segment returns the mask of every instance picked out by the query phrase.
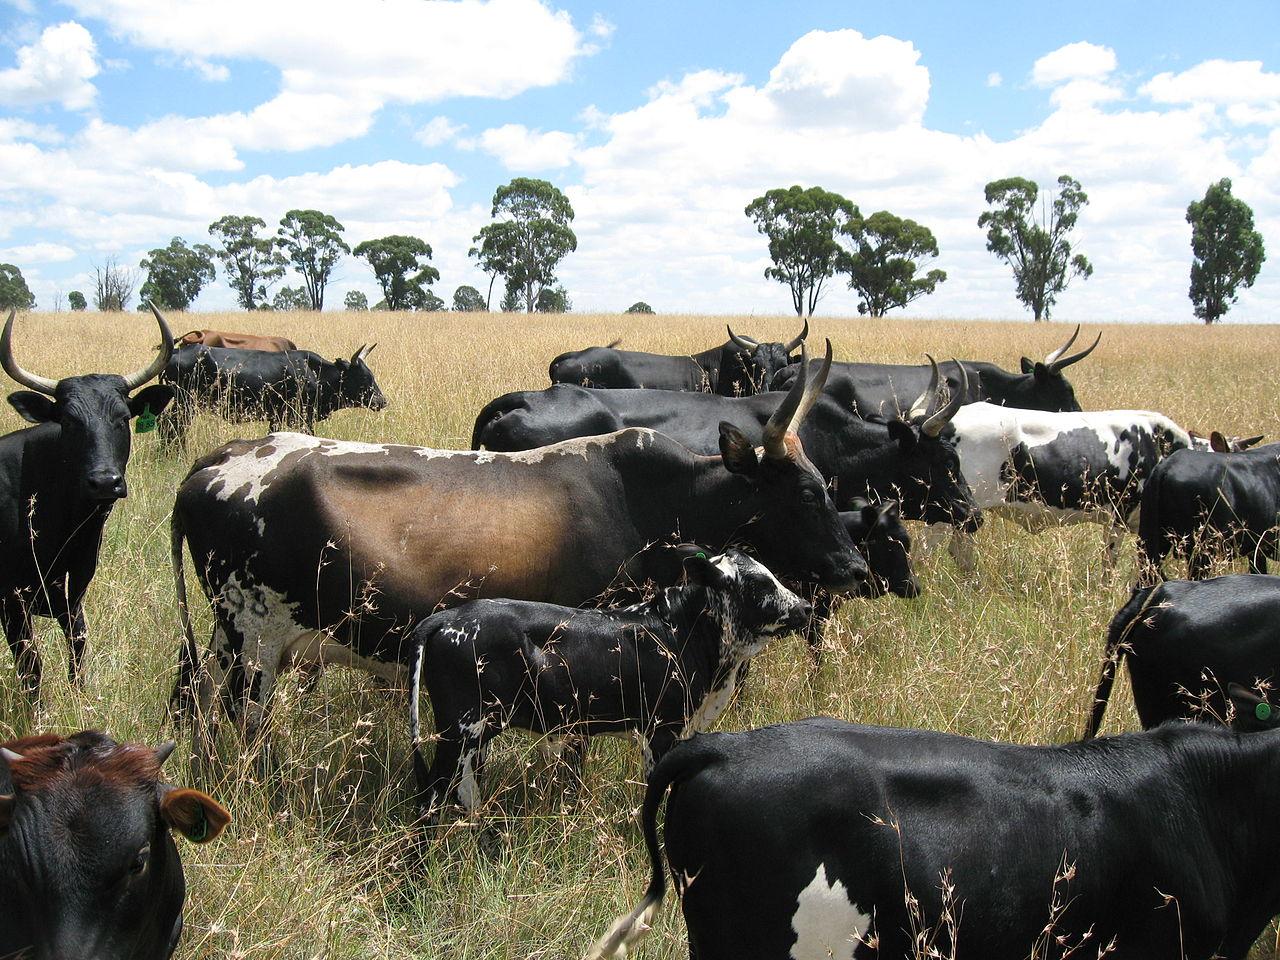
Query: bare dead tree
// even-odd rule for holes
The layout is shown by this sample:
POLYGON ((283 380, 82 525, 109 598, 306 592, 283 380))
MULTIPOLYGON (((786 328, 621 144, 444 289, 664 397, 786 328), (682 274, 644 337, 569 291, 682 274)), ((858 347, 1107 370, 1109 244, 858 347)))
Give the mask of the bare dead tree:
POLYGON ((138 272, 131 268, 122 266, 115 256, 106 258, 102 266, 94 264, 94 303, 97 310, 104 311, 123 311, 127 308, 138 285, 138 272))

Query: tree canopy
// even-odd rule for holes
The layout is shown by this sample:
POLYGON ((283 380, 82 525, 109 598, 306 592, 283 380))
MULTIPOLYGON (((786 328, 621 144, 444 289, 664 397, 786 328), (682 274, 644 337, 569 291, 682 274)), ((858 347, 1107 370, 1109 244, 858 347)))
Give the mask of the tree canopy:
POLYGON ((837 270, 849 275, 849 285, 860 297, 858 312, 880 318, 890 309, 901 308, 919 297, 932 293, 946 278, 946 272, 936 268, 918 276, 924 259, 938 257, 938 247, 932 231, 912 220, 900 218, 886 211, 879 211, 867 217, 854 216, 841 227, 841 235, 847 245, 839 259, 837 270))
POLYGON ((222 244, 215 254, 222 261, 225 278, 236 294, 240 306, 249 311, 268 303, 268 290, 284 276, 286 259, 277 249, 272 237, 258 237, 258 231, 265 229, 266 224, 260 217, 227 215, 209 225, 209 233, 222 244))
POLYGON ((744 210, 768 241, 769 253, 774 265, 765 269, 765 277, 784 283, 789 287, 797 315, 811 316, 821 298, 825 283, 835 272, 842 253, 836 235, 846 223, 859 215, 857 207, 841 195, 816 187, 806 189, 798 186, 770 190, 750 203, 744 210))
POLYGON ((167 247, 152 249, 140 263, 140 268, 148 274, 140 290, 142 299, 167 309, 184 311, 188 309, 203 287, 215 279, 214 250, 206 244, 197 244, 191 248, 180 237, 173 237, 167 247))
POLYGON ((1232 195, 1232 181, 1223 177, 1207 189, 1204 200, 1190 202, 1185 218, 1192 227, 1192 260, 1189 293, 1195 315, 1209 324, 1219 320, 1237 300, 1239 287, 1251 288, 1265 260, 1265 249, 1262 235, 1254 227, 1253 212, 1246 203, 1232 195))
POLYGON ((0 308, 28 310, 35 307, 36 301, 27 284, 20 269, 15 264, 0 263, 0 308))
POLYGON ((354 255, 367 261, 373 270, 384 295, 385 309, 392 310, 423 309, 422 305, 425 301, 425 288, 439 279, 439 271, 428 263, 432 256, 432 247, 420 238, 402 235, 391 235, 362 242, 354 248, 354 255))
POLYGON ((577 237, 569 225, 574 218, 574 212, 566 196, 549 181, 520 177, 498 188, 494 193, 491 216, 496 221, 480 229, 469 252, 487 273, 505 278, 508 295, 514 291, 526 310, 533 312, 544 289, 552 287, 556 281, 556 271, 561 261, 577 247, 577 237))
POLYGON ((310 308, 318 311, 323 309, 324 293, 332 271, 343 255, 352 252, 341 236, 345 228, 333 216, 314 209, 295 209, 287 212, 280 222, 277 234, 277 243, 302 277, 310 308))
POLYGON ((368 298, 364 292, 356 290, 349 290, 344 297, 344 306, 347 311, 365 311, 369 310, 368 298))
POLYGON ((488 310, 486 300, 475 287, 468 285, 460 285, 454 292, 452 303, 453 310, 461 312, 483 312, 488 310))
POLYGON ((1094 269, 1082 254, 1073 255, 1069 236, 1076 224, 1079 212, 1089 201, 1079 182, 1066 174, 1057 179, 1058 190, 1046 212, 1042 203, 1038 216, 1036 211, 1039 189, 1035 182, 1021 177, 1013 177, 989 182, 985 188, 986 203, 993 208, 980 215, 977 226, 987 228, 987 249, 1012 267, 1018 300, 1031 309, 1036 321, 1048 318, 1057 297, 1075 276, 1088 278, 1094 269))
POLYGON ((68 294, 68 305, 72 311, 82 311, 87 309, 87 301, 82 291, 74 290, 68 294))
POLYGON ((271 303, 271 309, 279 311, 298 311, 312 309, 310 299, 306 290, 302 287, 284 286, 277 290, 271 303))
POLYGON ((652 314, 655 312, 649 304, 643 301, 637 301, 627 308, 625 313, 632 314, 652 314))

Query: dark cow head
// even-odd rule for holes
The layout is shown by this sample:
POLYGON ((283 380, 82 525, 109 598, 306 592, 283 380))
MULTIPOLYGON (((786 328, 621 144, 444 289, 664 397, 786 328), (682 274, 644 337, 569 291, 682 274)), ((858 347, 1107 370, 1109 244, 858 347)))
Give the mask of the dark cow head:
POLYGON ((1004 389, 1003 403, 1008 406, 1052 412, 1077 412, 1082 409, 1074 393, 1073 387, 1062 374, 1062 370, 1088 356, 1098 345, 1102 336, 1101 331, 1092 345, 1086 349, 1071 355, 1065 355, 1078 336, 1080 329, 1078 324, 1074 332, 1062 346, 1048 355, 1043 362, 1036 362, 1024 356, 1020 360, 1023 377, 1011 383, 1004 389))
POLYGON ((738 428, 726 421, 719 423, 720 447, 725 468, 748 479, 753 493, 755 516, 743 531, 760 549, 772 567, 790 579, 817 582, 835 592, 855 591, 868 574, 867 566, 845 531, 823 478, 805 454, 797 429, 821 393, 831 366, 831 343, 827 341, 825 359, 817 375, 810 380, 806 351, 802 344, 800 371, 791 389, 764 427, 763 445, 758 450, 738 428))
POLYGON ((173 831, 201 844, 217 837, 231 818, 223 807, 204 793, 159 782, 160 766, 174 747, 171 742, 156 750, 137 744, 120 745, 102 733, 87 731, 65 738, 52 735, 31 736, 0 749, 0 897, 6 919, 0 925, 0 956, 48 960, 91 957, 95 960, 168 960, 181 936, 185 882, 173 831))
POLYGON ((908 516, 928 522, 953 524, 969 531, 976 531, 981 524, 981 512, 961 472, 958 454, 946 431, 968 388, 968 374, 963 365, 958 365, 962 386, 940 407, 943 395, 942 379, 936 362, 930 355, 931 377, 928 387, 914 402, 905 419, 894 419, 887 423, 890 437, 897 442, 902 460, 900 488, 901 508, 908 516))
POLYGON ((1239 452, 1257 444, 1264 439, 1266 435, 1258 435, 1250 437, 1227 436, 1218 431, 1212 431, 1207 440, 1194 431, 1190 431, 1193 448, 1198 449, 1207 449, 1218 453, 1239 452))
POLYGON ((31 389, 10 394, 9 402, 25 420, 35 424, 49 423, 59 425, 62 468, 61 481, 83 500, 108 505, 127 496, 125 472, 131 448, 130 420, 143 414, 158 415, 173 398, 172 387, 153 384, 130 397, 130 393, 162 372, 172 353, 174 340, 161 314, 151 307, 161 331, 161 342, 156 359, 148 366, 125 376, 98 374, 81 375, 54 380, 29 373, 16 363, 11 344, 15 313, 12 309, 0 337, 0 365, 17 382, 31 389))
POLYGON ((363 407, 376 411, 383 410, 387 405, 387 401, 377 384, 372 371, 366 363, 366 359, 376 347, 376 343, 369 346, 362 345, 348 361, 340 358, 334 361, 340 372, 341 394, 340 407, 363 407))
POLYGON ((808 623, 812 613, 811 605, 778 581, 765 565, 738 550, 729 549, 719 556, 708 558, 705 554, 696 553, 684 559, 684 569, 690 581, 704 587, 717 610, 727 648, 721 653, 729 658, 754 655, 771 637, 801 629, 808 623))
POLYGON ((920 592, 919 582, 913 571, 910 558, 911 538, 901 519, 899 502, 891 501, 881 504, 872 504, 861 498, 856 498, 851 502, 849 510, 841 512, 841 518, 851 538, 865 557, 871 573, 867 594, 874 597, 890 593, 903 598, 916 598, 920 592))
POLYGON ((806 319, 803 329, 797 337, 787 343, 775 342, 760 342, 750 337, 737 335, 726 325, 730 343, 735 349, 722 364, 715 393, 728 396, 751 395, 765 390, 779 371, 798 361, 792 354, 805 342, 809 331, 806 319))

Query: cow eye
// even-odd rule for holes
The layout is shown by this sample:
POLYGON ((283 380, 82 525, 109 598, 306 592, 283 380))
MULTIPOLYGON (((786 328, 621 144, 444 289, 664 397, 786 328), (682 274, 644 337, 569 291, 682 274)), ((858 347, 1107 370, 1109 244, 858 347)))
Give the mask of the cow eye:
POLYGON ((150 853, 149 845, 144 845, 136 854, 129 868, 131 874, 137 875, 143 872, 147 865, 150 853))
POLYGON ((804 490, 801 495, 801 501, 806 505, 815 505, 818 501, 817 495, 811 490, 804 490))

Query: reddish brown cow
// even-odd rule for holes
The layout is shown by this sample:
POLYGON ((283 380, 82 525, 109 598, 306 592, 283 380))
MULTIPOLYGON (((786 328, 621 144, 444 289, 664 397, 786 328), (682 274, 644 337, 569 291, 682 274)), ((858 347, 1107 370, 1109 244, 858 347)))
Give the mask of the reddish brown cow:
POLYGON ((298 349, 292 340, 282 337, 203 329, 190 331, 175 341, 175 346, 179 348, 191 344, 200 344, 212 347, 280 352, 298 349))
POLYGON ((225 808, 204 793, 160 782, 160 767, 174 748, 172 741, 157 749, 134 743, 119 744, 101 732, 87 731, 67 737, 45 734, 0 744, 0 903, 4 906, 0 929, 0 956, 48 960, 89 957, 101 960, 169 960, 181 935, 185 886, 182 865, 171 833, 176 831, 197 844, 215 840, 231 819, 225 808))

